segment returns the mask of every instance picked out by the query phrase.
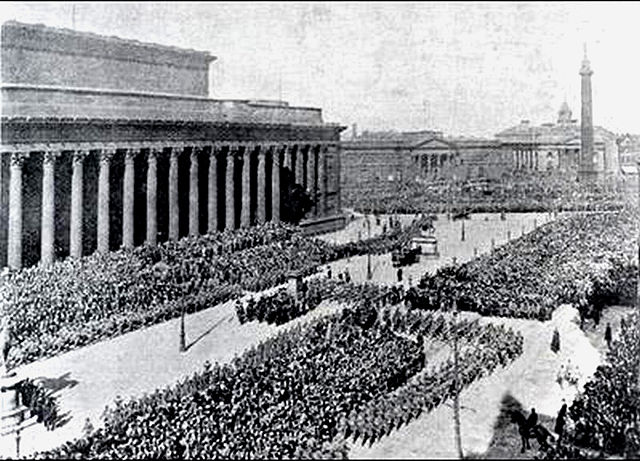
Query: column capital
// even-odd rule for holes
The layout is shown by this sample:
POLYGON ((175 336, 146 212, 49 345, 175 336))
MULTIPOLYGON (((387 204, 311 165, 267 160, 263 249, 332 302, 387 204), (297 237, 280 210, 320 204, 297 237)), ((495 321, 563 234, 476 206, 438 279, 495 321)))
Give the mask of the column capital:
POLYGON ((139 152, 139 149, 131 148, 127 148, 125 151, 125 162, 133 162, 136 156, 139 152))
POLYGON ((179 147, 171 146, 170 159, 173 160, 177 160, 182 151, 183 148, 179 147))
POLYGON ((61 152, 57 150, 52 150, 48 151, 43 152, 43 164, 52 164, 55 162, 56 158, 60 156, 61 152))
POLYGON ((11 153, 11 165, 15 166, 22 167, 25 160, 25 159, 29 157, 29 153, 27 152, 23 152, 15 151, 11 153))
POLYGON ((109 164, 115 154, 115 149, 104 149, 99 152, 99 160, 100 164, 109 164))
POLYGON ((77 150, 72 152, 72 160, 73 164, 82 164, 84 160, 88 154, 88 151, 84 150, 77 150))
POLYGON ((165 147, 163 146, 153 146, 148 149, 148 154, 147 158, 149 159, 153 158, 157 158, 162 155, 163 155, 165 147))
POLYGON ((190 153, 190 160, 193 164, 194 161, 197 161, 200 148, 196 146, 193 146, 190 153))

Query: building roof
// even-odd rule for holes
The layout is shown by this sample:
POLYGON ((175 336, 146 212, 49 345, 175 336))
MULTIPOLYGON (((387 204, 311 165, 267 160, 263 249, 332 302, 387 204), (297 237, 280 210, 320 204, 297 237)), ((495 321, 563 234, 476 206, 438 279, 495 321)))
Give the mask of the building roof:
POLYGON ((15 21, 8 21, 2 24, 2 48, 19 48, 40 51, 46 51, 64 54, 73 54, 98 57, 117 60, 135 60, 140 62, 163 63, 186 67, 205 67, 217 58, 208 52, 144 42, 112 36, 105 36, 87 32, 82 32, 70 29, 50 27, 43 24, 28 24, 15 21))
MULTIPOLYGON (((580 125, 574 122, 569 124, 547 123, 540 125, 531 125, 528 121, 524 120, 518 125, 506 129, 496 134, 496 138, 507 143, 534 143, 549 144, 564 143, 572 139, 581 137, 581 129, 580 125)), ((608 139, 615 139, 615 134, 599 126, 594 126, 594 139, 596 142, 608 139)))

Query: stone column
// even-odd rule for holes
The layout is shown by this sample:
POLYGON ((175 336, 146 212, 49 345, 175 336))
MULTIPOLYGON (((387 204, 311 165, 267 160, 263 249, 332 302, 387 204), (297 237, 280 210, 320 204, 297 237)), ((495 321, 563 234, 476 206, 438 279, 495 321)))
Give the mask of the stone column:
POLYGON ((319 170, 320 178, 320 185, 321 205, 320 209, 323 216, 327 215, 328 207, 328 193, 327 195, 328 187, 327 164, 327 147, 324 147, 321 151, 319 158, 319 162, 320 166, 319 170))
POLYGON ((251 153, 253 149, 253 146, 246 146, 243 154, 242 173, 242 191, 241 214, 241 227, 248 227, 251 225, 250 218, 250 163, 251 153))
POLYGON ((263 224, 266 220, 266 196, 265 179, 266 175, 265 168, 265 150, 264 146, 258 146, 258 153, 257 176, 257 201, 256 222, 258 225, 263 224))
POLYGON ((272 146, 271 150, 272 154, 272 172, 271 179, 272 183, 271 208, 272 211, 271 216, 271 220, 275 223, 280 222, 280 201, 281 197, 280 190, 280 175, 281 171, 280 158, 280 148, 277 146, 272 146))
POLYGON ((83 245, 83 163, 86 156, 86 151, 77 151, 73 153, 72 164, 71 199, 70 234, 70 256, 74 258, 81 258, 83 245))
POLYGON ((235 215, 234 186, 234 167, 235 149, 234 147, 230 147, 226 157, 226 168, 225 175, 226 173, 225 194, 226 209, 225 220, 225 229, 235 229, 235 215))
POLYGON ((123 208, 122 225, 122 246, 127 249, 133 248, 134 244, 134 160, 136 152, 132 149, 128 149, 125 153, 125 162, 123 184, 123 191, 122 204, 123 208))
POLYGON ((163 148, 152 148, 149 152, 148 158, 146 198, 146 211, 147 215, 146 226, 146 243, 154 247, 157 243, 157 160, 159 155, 163 152, 163 148))
POLYGON ((285 148, 283 156, 283 168, 287 168, 293 172, 293 151, 295 148, 295 146, 285 146, 285 148))
POLYGON ((337 212, 340 213, 342 212, 342 203, 341 180, 341 149, 339 144, 333 145, 333 151, 335 156, 336 162, 336 190, 337 198, 336 202, 337 212))
POLYGON ((210 156, 210 160, 208 174, 208 233, 215 233, 218 229, 218 193, 217 172, 218 168, 217 147, 212 145, 210 156))
POLYGON ((109 252, 109 239, 110 235, 109 222, 109 207, 110 187, 109 183, 110 175, 110 163, 115 151, 113 150, 104 150, 100 153, 98 195, 98 208, 97 231, 97 251, 103 254, 109 252))
POLYGON ((171 151, 170 159, 169 178, 169 240, 177 240, 179 237, 179 212, 178 189, 178 158, 180 153, 177 148, 173 147, 171 151))
POLYGON ((15 152, 11 155, 10 178, 9 205, 8 251, 8 267, 11 269, 20 269, 22 266, 22 171, 24 160, 28 154, 20 152, 15 152))
POLYGON ((306 190, 310 195, 313 200, 313 184, 314 172, 313 161, 315 153, 316 146, 308 146, 306 154, 306 175, 305 186, 306 190))
POLYGON ((191 150, 190 159, 189 196, 189 234, 191 237, 195 237, 199 235, 199 184, 198 179, 199 171, 198 158, 199 148, 195 146, 191 150))
POLYGON ((41 225, 41 263, 44 265, 49 265, 54 262, 55 254, 54 250, 55 222, 55 162, 58 152, 53 152, 44 152, 43 159, 42 194, 41 225))
POLYGON ((303 146, 299 146, 296 152, 295 178, 295 183, 300 185, 304 187, 304 151, 307 149, 303 146))
POLYGON ((318 213, 318 152, 319 146, 315 146, 310 149, 309 154, 308 163, 307 161, 308 177, 309 191, 310 191, 313 203, 312 214, 317 217, 318 213))

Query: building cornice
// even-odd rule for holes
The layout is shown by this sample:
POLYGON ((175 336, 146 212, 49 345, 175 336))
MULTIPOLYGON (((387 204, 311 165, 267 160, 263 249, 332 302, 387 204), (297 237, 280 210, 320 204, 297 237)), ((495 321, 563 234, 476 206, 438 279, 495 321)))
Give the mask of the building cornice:
POLYGON ((112 60, 132 61, 156 65, 167 65, 179 67, 202 69, 208 69, 208 64, 218 58, 207 52, 199 51, 131 40, 66 29, 49 27, 42 24, 27 24, 9 20, 2 25, 2 49, 18 49, 56 53, 65 55, 95 57, 112 60))

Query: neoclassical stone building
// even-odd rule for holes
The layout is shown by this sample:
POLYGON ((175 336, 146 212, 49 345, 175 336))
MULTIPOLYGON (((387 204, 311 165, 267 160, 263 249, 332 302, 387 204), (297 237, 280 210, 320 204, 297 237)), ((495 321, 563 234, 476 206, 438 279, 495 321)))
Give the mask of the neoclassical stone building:
POLYGON ((294 107, 279 101, 217 100, 209 98, 209 66, 216 58, 209 53, 8 21, 2 27, 2 84, 0 184, 0 265, 14 268, 100 252, 237 227, 282 219, 283 197, 292 181, 306 189, 313 201, 313 208, 301 225, 316 231, 342 225, 340 186, 340 125, 323 122, 320 108, 294 107))

